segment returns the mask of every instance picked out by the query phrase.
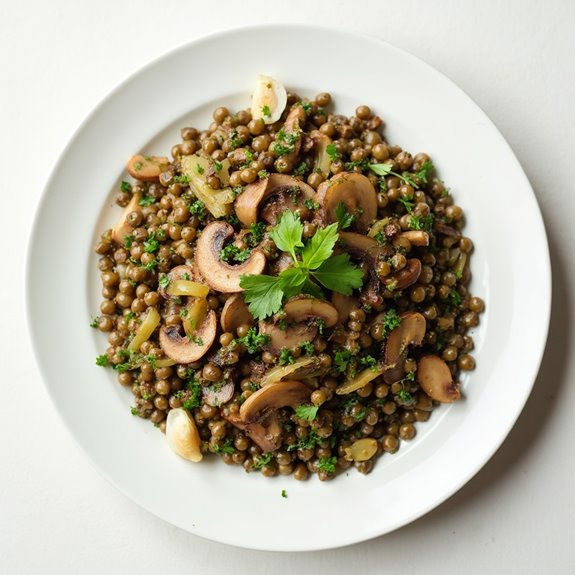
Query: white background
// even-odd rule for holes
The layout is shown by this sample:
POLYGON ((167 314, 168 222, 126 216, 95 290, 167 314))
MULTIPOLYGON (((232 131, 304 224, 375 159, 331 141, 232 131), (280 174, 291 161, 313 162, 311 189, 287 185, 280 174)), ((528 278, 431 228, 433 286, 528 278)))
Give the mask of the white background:
MULTIPOLYGON (((176 0, 131 2, 54 0, 46 2, 0 0, 0 165, 2 169, 0 224, 2 263, 0 267, 0 368, 0 572, 8 574, 63 573, 208 573, 367 573, 566 574, 575 572, 575 549, 572 529, 575 516, 575 415, 573 320, 575 315, 570 295, 575 291, 574 159, 575 135, 575 3, 568 0, 440 1, 245 0, 176 0), (203 540, 172 527, 137 507, 99 475, 65 430, 44 389, 30 346, 24 310, 24 257, 33 214, 53 164, 81 120, 118 82, 154 57, 196 37, 227 28, 269 22, 299 22, 333 26, 381 38, 420 57, 455 81, 486 111, 513 148, 534 187, 549 233, 554 285, 550 337, 541 370, 529 402, 506 442, 479 474, 441 507, 401 530, 366 543, 327 552, 288 554, 247 551, 203 540)), ((320 46, 312 46, 318 67, 330 54, 320 46)), ((477 170, 490 159, 488 150, 477 161, 477 170)), ((62 333, 62 368, 66 362, 66 338, 62 333)), ((201 63, 182 73, 201 75, 201 63)), ((322 522, 312 512, 301 521, 322 522)))

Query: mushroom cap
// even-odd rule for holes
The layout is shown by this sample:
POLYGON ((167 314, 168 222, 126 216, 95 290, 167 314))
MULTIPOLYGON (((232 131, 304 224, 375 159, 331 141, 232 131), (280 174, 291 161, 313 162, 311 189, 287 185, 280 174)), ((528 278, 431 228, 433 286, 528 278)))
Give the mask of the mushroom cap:
POLYGON ((387 339, 385 346, 384 362, 386 369, 384 373, 384 379, 386 383, 392 384, 404 377, 405 371, 404 367, 408 345, 421 345, 426 331, 426 321, 424 316, 416 312, 406 312, 401 315, 401 324, 390 333, 387 339))
POLYGON ((278 324, 260 320, 259 325, 259 330, 261 334, 267 335, 271 338, 268 346, 271 351, 278 352, 285 348, 292 349, 305 341, 311 341, 316 337, 318 328, 314 325, 308 325, 304 323, 298 324, 294 326, 288 327, 283 331, 278 324))
POLYGON ((302 382, 295 380, 286 380, 264 386, 252 394, 248 398, 240 407, 240 416, 244 422, 254 422, 267 413, 272 410, 288 406, 294 408, 308 400, 311 394, 311 390, 302 382))
POLYGON ((117 223, 112 231, 112 236, 115 242, 120 244, 124 244, 125 238, 132 233, 133 227, 128 223, 127 218, 128 214, 134 211, 141 211, 141 207, 139 204, 141 197, 140 193, 136 192, 132 196, 131 200, 124 209, 117 223))
POLYGON ((393 291, 405 289, 415 283, 418 279, 421 273, 422 267, 421 261, 416 258, 411 258, 407 260, 405 267, 388 276, 381 281, 393 291))
POLYGON ((167 157, 153 156, 135 155, 128 161, 127 168, 129 174, 134 178, 141 181, 157 181, 160 175, 169 164, 169 160, 167 157))
POLYGON ((426 355, 421 358, 418 363, 417 376, 419 384, 425 393, 434 400, 444 403, 451 403, 459 399, 461 395, 458 387, 453 381, 451 372, 445 361, 435 355, 426 355))
MULTIPOLYGON (((248 185, 240 195, 236 198, 234 206, 237 217, 245 227, 257 222, 258 218, 258 214, 266 201, 274 196, 281 194, 285 194, 289 195, 291 190, 297 188, 304 199, 315 199, 316 195, 314 189, 309 185, 294 177, 282 174, 271 174, 265 179, 248 185)), ((290 201, 285 203, 285 209, 295 210, 299 206, 299 202, 294 203, 290 201)), ((276 221, 271 221, 267 222, 275 225, 276 221)), ((268 212, 268 220, 271 216, 268 212)))
POLYGON ((203 387, 202 390, 203 398, 206 403, 211 406, 218 407, 228 402, 233 397, 235 386, 233 381, 229 380, 222 385, 217 389, 215 389, 211 386, 203 387))
POLYGON ((205 319, 195 332, 193 341, 181 334, 181 329, 179 325, 163 327, 159 333, 159 337, 160 345, 166 356, 172 359, 178 363, 186 364, 196 361, 205 355, 215 340, 217 332, 217 317, 215 311, 210 310, 205 319))
POLYGON ((264 452, 269 452, 277 450, 281 444, 281 435, 282 429, 275 410, 259 422, 254 422, 248 423, 242 420, 240 416, 236 414, 222 415, 222 417, 249 436, 264 452))
POLYGON ((338 311, 334 306, 327 302, 312 297, 304 296, 299 296, 292 299, 283 305, 283 309, 288 319, 292 320, 297 323, 304 322, 312 318, 319 318, 323 320, 326 327, 331 327, 337 323, 338 319, 338 311))
POLYGON ((321 183, 317 190, 317 200, 321 205, 325 220, 330 223, 339 221, 335 210, 342 202, 347 212, 355 216, 354 226, 361 232, 365 233, 377 215, 377 195, 375 189, 368 178, 362 174, 342 172, 321 183))
POLYGON ((240 281, 242 275, 258 275, 262 273, 266 264, 266 258, 263 252, 257 248, 252 251, 249 259, 239 265, 231 265, 220 260, 220 254, 226 239, 233 235, 234 229, 230 224, 220 221, 213 221, 205 227, 196 244, 196 260, 200 273, 208 285, 219 292, 228 293, 241 292, 240 281))
POLYGON ((253 317, 241 293, 235 293, 228 298, 223 306, 220 318, 220 324, 224 332, 230 332, 234 333, 239 326, 245 324, 251 324, 253 320, 253 317))

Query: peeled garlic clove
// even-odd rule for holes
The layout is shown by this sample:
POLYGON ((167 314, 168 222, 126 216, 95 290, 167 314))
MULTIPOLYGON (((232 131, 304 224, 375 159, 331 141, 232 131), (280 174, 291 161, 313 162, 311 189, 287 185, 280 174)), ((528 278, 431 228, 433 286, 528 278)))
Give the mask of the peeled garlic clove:
POLYGON ((287 104, 287 94, 283 85, 279 82, 268 76, 259 75, 256 87, 252 97, 251 113, 253 119, 262 119, 265 124, 272 124, 279 120, 287 104))
POLYGON ((349 447, 345 448, 346 459, 359 462, 371 459, 377 453, 377 441, 372 438, 363 438, 356 441, 349 447))
POLYGON ((177 454, 182 457, 193 462, 198 462, 202 459, 200 435, 193 419, 187 411, 183 408, 176 408, 169 411, 166 423, 166 435, 169 447, 177 454))

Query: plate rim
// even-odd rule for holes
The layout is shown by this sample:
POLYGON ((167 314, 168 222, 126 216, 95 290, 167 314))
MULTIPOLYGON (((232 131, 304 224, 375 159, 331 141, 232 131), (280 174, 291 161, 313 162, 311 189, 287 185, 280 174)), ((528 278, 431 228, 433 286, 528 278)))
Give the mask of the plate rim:
POLYGON ((536 194, 527 176, 513 150, 496 126, 476 101, 445 74, 410 52, 371 35, 348 31, 341 28, 293 23, 273 23, 249 26, 231 27, 197 37, 168 49, 138 67, 116 84, 87 112, 62 149, 50 172, 36 205, 26 249, 25 280, 26 314, 27 325, 39 373, 53 405, 71 436, 99 472, 128 498, 154 515, 191 533, 210 540, 250 549, 284 551, 306 551, 328 549, 349 545, 368 540, 394 531, 429 513, 451 497, 476 475, 489 461, 502 445, 515 425, 531 394, 540 370, 547 343, 550 323, 552 299, 552 271, 548 237, 536 194), (453 485, 449 493, 438 501, 434 500, 412 517, 404 518, 393 527, 384 531, 350 537, 346 541, 328 545, 291 548, 287 547, 278 548, 251 546, 189 530, 166 518, 124 489, 103 469, 86 449, 67 419, 48 382, 48 378, 40 358, 40 342, 34 329, 32 311, 34 297, 30 279, 33 275, 33 249, 38 240, 37 224, 49 199, 49 192, 70 151, 80 135, 96 114, 134 79, 163 61, 182 51, 193 50, 195 46, 227 37, 231 34, 268 32, 275 29, 282 30, 315 31, 345 36, 347 41, 369 41, 377 44, 388 50, 405 55, 445 82, 476 108, 489 126, 491 134, 498 138, 516 164, 515 169, 522 176, 536 210, 540 237, 546 258, 540 263, 542 285, 548 296, 542 304, 541 316, 544 320, 544 329, 540 333, 537 348, 539 352, 534 364, 536 366, 527 392, 521 402, 516 403, 514 416, 508 420, 507 428, 496 443, 491 445, 490 452, 486 459, 479 460, 467 474, 453 485))

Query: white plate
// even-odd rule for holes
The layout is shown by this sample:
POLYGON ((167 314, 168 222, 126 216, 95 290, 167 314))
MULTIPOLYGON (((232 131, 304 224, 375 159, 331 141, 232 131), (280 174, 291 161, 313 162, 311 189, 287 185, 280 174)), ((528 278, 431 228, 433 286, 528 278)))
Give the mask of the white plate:
POLYGON ((249 548, 292 551, 337 547, 384 534, 417 519, 457 491, 486 463, 510 431, 531 391, 546 341, 550 306, 550 271, 546 234, 533 192, 509 146, 482 111, 455 85, 420 60, 380 41, 337 31, 297 26, 276 26, 226 32, 185 45, 143 68, 113 91, 80 127, 54 169, 37 212, 28 260, 28 314, 38 361, 53 401, 74 437, 111 482, 141 506, 177 526, 207 538, 249 548), (118 217, 112 203, 128 157, 137 152, 167 154, 183 125, 208 126, 212 109, 221 103, 233 110, 248 106, 257 74, 269 74, 305 97, 329 90, 341 112, 351 114, 358 104, 368 104, 387 121, 387 139, 412 152, 428 151, 468 218, 466 232, 475 242, 472 291, 486 300, 487 308, 475 333, 477 369, 464 381, 465 400, 434 412, 429 422, 418 426, 418 436, 393 456, 383 456, 368 477, 352 471, 330 482, 298 482, 289 476, 267 479, 209 457, 199 465, 189 464, 170 453, 163 436, 149 422, 130 416, 131 393, 117 385, 113 374, 94 365, 95 357, 106 348, 105 336, 89 328, 90 315, 98 312, 100 287, 93 248, 101 231, 118 217))

